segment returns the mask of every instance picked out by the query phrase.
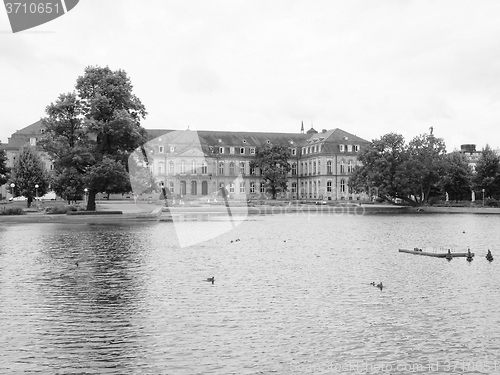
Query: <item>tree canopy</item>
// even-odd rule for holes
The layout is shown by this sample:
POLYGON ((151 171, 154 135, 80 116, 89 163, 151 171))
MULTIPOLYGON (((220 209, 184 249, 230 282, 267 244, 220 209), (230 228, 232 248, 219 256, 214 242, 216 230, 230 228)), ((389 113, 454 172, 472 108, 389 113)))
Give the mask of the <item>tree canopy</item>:
POLYGON ((471 185, 472 171, 464 155, 459 152, 452 152, 446 156, 446 170, 442 177, 442 190, 449 194, 449 199, 457 201, 466 199, 471 196, 471 185))
POLYGON ((363 191, 389 201, 400 199, 414 205, 421 204, 428 201, 432 191, 439 188, 440 178, 445 169, 445 159, 446 151, 444 141, 431 134, 423 134, 416 137, 406 146, 403 135, 393 133, 389 133, 378 139, 373 140, 369 146, 361 151, 358 159, 360 163, 354 170, 353 174, 348 184, 357 191, 363 191))
POLYGON ((484 189, 486 197, 491 197, 496 199, 500 198, 500 157, 496 155, 494 151, 487 145, 484 149, 483 149, 475 167, 476 173, 473 180, 473 187, 476 192, 482 191, 484 189))
POLYGON ((4 150, 0 150, 0 186, 4 184, 8 181, 10 169, 7 166, 7 158, 6 154, 4 150))
POLYGON ((42 196, 47 193, 49 185, 49 177, 45 170, 42 160, 35 150, 29 146, 24 146, 21 149, 12 169, 11 181, 15 184, 14 191, 15 195, 21 195, 27 198, 27 206, 30 207, 34 197, 38 194, 38 196, 42 196))
POLYGON ((277 144, 275 145, 267 145, 256 148, 255 159, 250 162, 250 166, 253 168, 257 167, 260 169, 262 178, 266 186, 266 191, 272 193, 272 199, 276 199, 277 193, 287 191, 287 175, 291 169, 291 166, 288 161, 290 157, 290 152, 287 146, 277 144))
POLYGON ((83 76, 78 77, 75 87, 76 91, 60 95, 56 102, 46 107, 47 116, 43 121, 46 129, 45 134, 40 143, 44 149, 54 160, 54 176, 56 192, 60 193, 82 195, 84 188, 88 188, 87 210, 95 210, 95 198, 97 193, 121 193, 130 191, 130 183, 127 172, 128 155, 136 148, 146 142, 147 135, 145 129, 141 127, 140 122, 147 114, 144 105, 132 92, 133 87, 126 73, 122 70, 113 71, 108 67, 87 67, 83 76))

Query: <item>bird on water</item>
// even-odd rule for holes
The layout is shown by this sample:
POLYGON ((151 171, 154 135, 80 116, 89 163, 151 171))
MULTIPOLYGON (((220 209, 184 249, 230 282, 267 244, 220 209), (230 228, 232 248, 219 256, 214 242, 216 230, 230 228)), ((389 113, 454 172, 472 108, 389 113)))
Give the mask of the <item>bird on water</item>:
POLYGON ((210 277, 212 278, 207 278, 206 281, 208 282, 212 282, 210 283, 214 284, 214 276, 210 277))

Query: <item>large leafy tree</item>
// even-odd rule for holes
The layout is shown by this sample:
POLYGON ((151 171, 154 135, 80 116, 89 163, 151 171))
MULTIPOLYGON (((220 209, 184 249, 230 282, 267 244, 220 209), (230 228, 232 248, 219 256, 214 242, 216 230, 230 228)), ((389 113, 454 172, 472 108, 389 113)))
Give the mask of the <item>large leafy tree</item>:
POLYGON ((6 164, 7 162, 7 158, 6 154, 4 150, 0 150, 0 186, 4 184, 8 181, 9 177, 9 173, 10 169, 8 168, 6 164))
POLYGON ((372 141, 370 145, 362 150, 358 158, 360 164, 355 168, 348 184, 357 191, 361 191, 366 192, 370 195, 376 195, 379 197, 390 201, 396 198, 402 199, 410 203, 416 203, 409 198, 407 175, 403 174, 401 167, 407 160, 408 155, 403 135, 394 133, 389 133, 379 138, 372 141))
POLYGON ((467 199, 470 195, 472 175, 472 171, 464 155, 459 152, 452 152, 446 156, 446 170, 441 180, 442 186, 442 190, 449 195, 449 199, 457 201, 467 199))
POLYGON ((49 177, 45 170, 42 160, 35 150, 29 146, 23 146, 12 168, 11 180, 15 185, 15 192, 17 195, 21 195, 27 198, 27 207, 30 207, 33 200, 37 193, 41 196, 46 194, 49 186, 49 177), (39 188, 35 188, 37 184, 39 188))
POLYGON ((87 210, 95 210, 95 196, 99 192, 118 193, 130 191, 130 182, 127 176, 127 159, 131 152, 146 141, 146 132, 139 122, 146 117, 145 107, 132 92, 133 87, 126 73, 122 70, 113 71, 107 67, 86 67, 84 75, 77 78, 76 92, 61 95, 55 103, 49 105, 46 110, 48 117, 44 119, 46 130, 42 144, 44 148, 54 160, 55 176, 63 176, 62 181, 69 181, 74 192, 83 192, 84 187, 88 188, 87 210), (80 178, 70 178, 76 173, 80 178))
POLYGON ((361 164, 355 168, 348 184, 356 190, 367 192, 371 195, 375 194, 381 198, 390 201, 398 198, 413 205, 417 205, 426 202, 433 191, 439 188, 440 177, 444 171, 445 165, 444 159, 446 151, 444 141, 440 138, 425 134, 415 137, 407 146, 402 135, 394 133, 389 133, 378 139, 373 140, 370 145, 361 152, 358 159, 361 164))
POLYGON ((290 152, 286 146, 277 144, 275 145, 265 145, 256 149, 255 159, 249 164, 252 168, 257 167, 260 169, 262 178, 266 185, 266 191, 272 193, 272 199, 276 199, 277 193, 287 191, 287 175, 291 169, 291 165, 288 161, 290 157, 290 152))
POLYGON ((500 157, 496 155, 494 151, 487 145, 485 146, 476 164, 476 173, 473 180, 473 184, 474 190, 478 193, 484 189, 486 197, 500 198, 500 157))
POLYGON ((433 191, 438 193, 439 189, 439 183, 444 172, 446 164, 445 160, 446 154, 446 147, 443 139, 436 137, 432 134, 423 134, 416 137, 409 143, 407 151, 408 156, 405 162, 401 165, 400 172, 406 179, 406 190, 413 198, 416 202, 421 203, 427 202, 433 191))

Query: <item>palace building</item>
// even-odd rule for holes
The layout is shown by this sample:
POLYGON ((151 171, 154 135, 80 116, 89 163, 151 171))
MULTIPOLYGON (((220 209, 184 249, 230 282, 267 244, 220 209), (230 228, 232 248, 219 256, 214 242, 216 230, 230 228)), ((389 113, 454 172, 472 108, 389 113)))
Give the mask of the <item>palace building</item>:
MULTIPOLYGON (((364 200, 366 196, 354 193, 348 186, 349 178, 357 162, 357 155, 370 142, 338 128, 319 132, 312 128, 306 132, 302 129, 297 133, 250 132, 205 131, 186 130, 182 131, 157 129, 147 130, 149 139, 145 147, 148 151, 148 166, 155 180, 164 183, 168 190, 174 197, 197 198, 216 194, 221 187, 225 187, 231 198, 259 199, 265 197, 265 187, 258 168, 251 168, 250 163, 255 157, 255 153, 258 147, 275 144, 285 145, 289 148, 291 169, 288 175, 288 191, 281 196, 291 199, 334 200, 364 200)), ((44 131, 41 120, 14 133, 9 139, 7 144, 0 145, 7 153, 9 168, 13 164, 20 148, 27 143, 37 148, 37 139, 43 135, 44 131)), ((52 161, 39 149, 47 169, 52 170, 52 161)), ((5 185, 2 192, 5 198, 7 190, 5 185)))

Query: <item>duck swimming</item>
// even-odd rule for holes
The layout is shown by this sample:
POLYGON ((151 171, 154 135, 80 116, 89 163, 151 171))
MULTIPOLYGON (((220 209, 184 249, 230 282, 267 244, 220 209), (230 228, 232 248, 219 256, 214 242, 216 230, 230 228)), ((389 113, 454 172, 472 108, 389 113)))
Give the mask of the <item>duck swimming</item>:
POLYGON ((207 278, 206 281, 208 282, 212 282, 210 283, 214 284, 214 276, 210 277, 212 278, 207 278))

